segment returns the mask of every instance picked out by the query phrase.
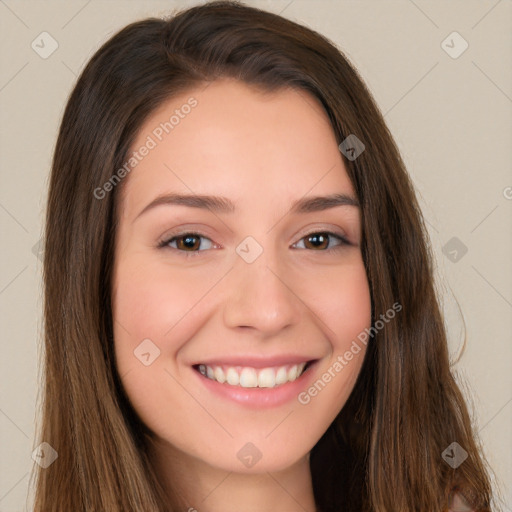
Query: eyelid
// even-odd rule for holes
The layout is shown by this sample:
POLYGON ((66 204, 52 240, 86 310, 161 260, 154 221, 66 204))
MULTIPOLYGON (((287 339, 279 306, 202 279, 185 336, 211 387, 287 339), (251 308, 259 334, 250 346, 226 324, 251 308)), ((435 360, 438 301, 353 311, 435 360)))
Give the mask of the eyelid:
MULTIPOLYGON (((189 229, 185 229, 178 232, 169 234, 161 239, 156 246, 159 248, 167 248, 177 252, 184 253, 187 255, 196 255, 206 250, 189 251, 181 250, 173 247, 169 247, 170 242, 177 238, 181 237, 185 235, 190 235, 209 240, 215 248, 219 248, 219 244, 215 243, 210 237, 199 231, 189 229)), ((340 247, 353 245, 346 235, 340 231, 330 228, 319 228, 311 228, 310 230, 300 234, 298 240, 292 244, 292 247, 296 245, 308 236, 315 234, 325 234, 332 238, 337 238, 340 242, 339 244, 329 249, 320 250, 316 251, 312 250, 312 252, 329 252, 340 247)), ((303 251, 307 249, 299 249, 303 251)))
POLYGON ((353 245, 349 239, 348 239, 347 235, 344 231, 339 228, 327 227, 314 227, 306 231, 297 235, 300 238, 296 241, 299 241, 308 236, 314 234, 325 233, 339 238, 348 245, 353 245))
MULTIPOLYGON (((215 243, 210 237, 199 231, 189 229, 184 230, 166 235, 157 243, 157 248, 166 248, 170 242, 177 238, 183 237, 185 235, 191 235, 205 239, 210 241, 213 246, 219 247, 219 244, 215 243)), ((184 253, 194 253, 205 252, 203 251, 184 251, 176 249, 169 247, 171 249, 184 253)))

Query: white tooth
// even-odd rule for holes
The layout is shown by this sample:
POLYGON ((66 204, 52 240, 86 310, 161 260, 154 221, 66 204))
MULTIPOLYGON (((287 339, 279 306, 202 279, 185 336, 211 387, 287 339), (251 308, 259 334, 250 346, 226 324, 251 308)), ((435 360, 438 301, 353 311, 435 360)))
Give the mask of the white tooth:
POLYGON ((286 367, 285 368, 284 366, 279 368, 276 374, 275 379, 275 383, 276 385, 280 385, 285 383, 288 381, 288 377, 286 367))
POLYGON ((292 365, 288 371, 288 380, 292 382, 292 381, 296 380, 297 376, 297 372, 298 368, 297 365, 292 365))
POLYGON ((302 375, 304 369, 307 363, 305 362, 298 364, 297 378, 302 375))
POLYGON ((270 388, 275 386, 275 373, 274 369, 270 368, 265 368, 260 371, 258 377, 258 386, 263 387, 270 388))
POLYGON ((251 368, 244 368, 241 373, 239 383, 241 387, 250 388, 257 387, 258 383, 258 378, 255 369, 251 368))
POLYGON ((206 374, 208 378, 213 379, 214 379, 214 372, 211 366, 206 366, 206 374))
POLYGON ((214 377, 218 382, 223 383, 227 380, 226 379, 224 372, 221 367, 215 366, 213 370, 214 370, 214 377))
POLYGON ((201 365, 203 364, 199 365, 198 369, 199 371, 202 375, 206 375, 206 369, 205 365, 201 365))
POLYGON ((234 369, 235 368, 229 367, 226 373, 226 379, 229 385, 239 385, 240 378, 238 372, 234 369))

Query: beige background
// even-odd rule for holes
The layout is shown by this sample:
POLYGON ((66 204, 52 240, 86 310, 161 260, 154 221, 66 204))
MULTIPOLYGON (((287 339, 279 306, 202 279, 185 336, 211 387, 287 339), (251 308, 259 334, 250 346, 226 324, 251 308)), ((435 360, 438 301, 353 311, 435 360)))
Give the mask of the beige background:
MULTIPOLYGON (((465 333, 459 306, 467 327, 467 349, 455 367, 459 380, 471 399, 475 420, 487 456, 501 488, 503 510, 512 511, 512 379, 511 375, 512 251, 512 178, 511 171, 512 99, 512 1, 425 1, 264 0, 246 2, 309 25, 337 43, 359 70, 375 96, 396 139, 417 188, 430 231, 450 337, 450 351, 455 361, 465 333), (463 41, 454 36, 441 43, 455 30, 470 46, 456 59, 443 49, 450 45, 452 54, 462 48, 463 41), (460 248, 445 244, 455 236, 460 248)), ((59 123, 68 94, 84 64, 112 32, 139 18, 168 14, 173 9, 197 3, 181 1, 28 1, 0 0, 1 71, 0 76, 0 157, 1 161, 0 228, 2 245, 0 283, 1 338, 0 377, 0 512, 26 510, 38 391, 38 342, 41 330, 41 263, 37 256, 50 164, 59 123), (59 43, 56 51, 44 60, 30 46, 45 30, 59 43)))

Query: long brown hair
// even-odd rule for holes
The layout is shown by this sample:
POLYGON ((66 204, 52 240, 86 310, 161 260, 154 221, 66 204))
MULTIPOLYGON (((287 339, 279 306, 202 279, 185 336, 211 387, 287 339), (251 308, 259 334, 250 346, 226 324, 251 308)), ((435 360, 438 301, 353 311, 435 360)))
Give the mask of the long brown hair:
POLYGON ((376 322, 397 301, 404 309, 371 337, 361 372, 350 398, 312 452, 310 460, 316 504, 321 511, 446 511, 453 492, 458 492, 476 511, 490 511, 492 495, 487 468, 462 394, 451 372, 445 329, 433 282, 432 258, 423 221, 405 165, 380 112, 362 79, 343 53, 320 34, 274 14, 232 2, 214 2, 183 11, 168 19, 145 19, 123 28, 98 50, 84 69, 67 103, 60 128, 51 171, 46 224, 44 266, 44 400, 37 444, 46 441, 59 453, 56 461, 44 470, 36 466, 35 511, 173 511, 152 467, 149 449, 151 434, 135 413, 122 388, 114 360, 110 290, 119 193, 123 182, 100 196, 96 192, 123 166, 138 130, 151 113, 170 97, 222 77, 232 77, 272 92, 288 86, 308 91, 322 102, 339 144, 353 133, 365 144, 365 150, 357 159, 342 157, 361 206, 363 231, 362 254, 369 281, 372 303, 372 322, 376 322), (467 459, 454 469, 441 456, 454 441, 468 453, 467 459))

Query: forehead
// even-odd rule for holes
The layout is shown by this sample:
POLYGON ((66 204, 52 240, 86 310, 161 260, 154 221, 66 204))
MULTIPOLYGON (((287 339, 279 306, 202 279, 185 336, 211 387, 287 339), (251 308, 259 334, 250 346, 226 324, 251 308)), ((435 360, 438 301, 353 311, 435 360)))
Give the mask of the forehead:
POLYGON ((331 124, 320 102, 308 92, 289 88, 266 92, 233 79, 223 79, 190 90, 165 102, 146 121, 139 131, 129 153, 139 152, 139 158, 132 161, 133 165, 123 184, 123 210, 128 213, 143 207, 143 203, 162 193, 173 192, 204 194, 214 193, 241 201, 248 206, 254 202, 255 207, 263 198, 267 206, 278 205, 286 198, 295 199, 310 192, 316 194, 338 192, 353 193, 352 185, 347 175, 331 124))

